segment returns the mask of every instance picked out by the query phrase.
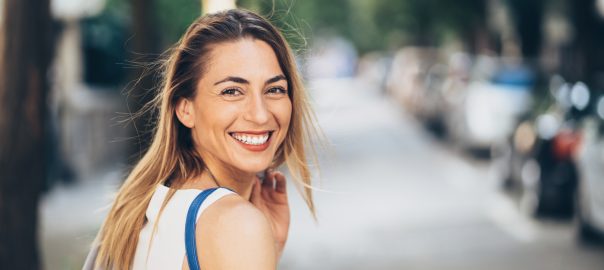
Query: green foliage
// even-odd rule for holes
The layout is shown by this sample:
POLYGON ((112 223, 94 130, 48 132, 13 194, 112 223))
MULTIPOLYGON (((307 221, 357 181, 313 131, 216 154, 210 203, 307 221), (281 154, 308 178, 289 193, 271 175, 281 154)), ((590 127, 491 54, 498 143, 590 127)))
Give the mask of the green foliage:
POLYGON ((89 18, 84 18, 81 22, 82 45, 83 49, 84 81, 90 84, 98 86, 110 88, 124 83, 126 76, 126 71, 123 67, 126 62, 126 54, 125 43, 127 39, 128 31, 127 26, 130 22, 129 9, 123 2, 116 0, 109 0, 106 7, 99 15, 89 18))
POLYGON ((155 0, 156 8, 156 13, 157 23, 162 41, 163 47, 169 46, 177 41, 184 33, 187 28, 195 19, 201 15, 201 0, 155 0))
MULTIPOLYGON (((161 47, 164 48, 169 46, 177 41, 187 28, 197 17, 201 15, 201 0, 149 0, 148 3, 154 6, 154 14, 152 15, 157 29, 161 47)), ((118 19, 122 27, 129 29, 131 25, 131 4, 129 0, 108 0, 106 7, 102 14, 104 16, 110 16, 118 19)))
POLYGON ((294 50, 300 52, 308 48, 308 42, 312 37, 311 23, 313 19, 311 15, 315 9, 315 1, 310 1, 272 0, 242 0, 237 1, 238 7, 254 11, 270 20, 274 25, 280 29, 294 50))
MULTIPOLYGON (((257 11, 263 14, 271 14, 272 21, 288 33, 297 32, 308 38, 315 36, 340 35, 353 41, 361 52, 394 48, 404 45, 438 45, 445 35, 451 34, 459 35, 466 31, 471 31, 477 25, 484 25, 486 10, 486 0, 459 0, 455 1, 435 0, 377 0, 373 1, 359 0, 332 0, 328 1, 312 0, 242 0, 237 3, 242 7, 257 11)), ((301 45, 299 38, 289 36, 290 41, 294 40, 294 44, 301 45)))
MULTIPOLYGON (((237 6, 255 11, 265 16, 281 29, 292 46, 296 50, 304 50, 315 37, 322 36, 340 35, 353 41, 361 52, 376 50, 385 50, 406 45, 436 46, 447 36, 466 36, 478 26, 485 26, 487 0, 458 0, 454 1, 438 0, 371 0, 238 0, 237 6)), ((153 0, 156 12, 157 26, 161 40, 162 47, 166 47, 178 40, 190 23, 201 14, 201 0, 153 0)), ((125 24, 129 24, 127 13, 129 6, 129 0, 109 0, 107 9, 119 14, 125 24)))

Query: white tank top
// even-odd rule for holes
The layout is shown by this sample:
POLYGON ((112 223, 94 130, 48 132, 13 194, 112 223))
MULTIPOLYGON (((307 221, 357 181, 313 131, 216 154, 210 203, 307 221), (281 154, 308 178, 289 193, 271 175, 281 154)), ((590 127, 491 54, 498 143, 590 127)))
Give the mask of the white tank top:
MULTIPOLYGON (((190 205, 195 198, 203 190, 191 189, 187 189, 177 190, 173 197, 169 201, 163 211, 159 219, 157 217, 162 204, 170 189, 160 183, 157 187, 152 197, 146 212, 147 222, 140 232, 139 238, 133 263, 133 270, 146 269, 156 269, 160 270, 171 269, 181 269, 186 256, 185 245, 185 224, 187 212, 190 205), (151 242, 151 236, 156 220, 158 221, 157 227, 151 242)), ((219 188, 209 195, 203 202, 198 212, 197 219, 206 208, 216 201, 224 196, 236 193, 224 188, 219 188)))

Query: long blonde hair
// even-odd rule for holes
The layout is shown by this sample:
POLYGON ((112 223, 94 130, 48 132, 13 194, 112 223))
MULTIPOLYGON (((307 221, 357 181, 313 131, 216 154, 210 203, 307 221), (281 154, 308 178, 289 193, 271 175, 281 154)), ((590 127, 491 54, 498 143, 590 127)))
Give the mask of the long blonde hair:
POLYGON ((308 163, 306 146, 319 134, 314 116, 308 102, 292 51, 279 31, 265 19, 255 13, 244 10, 230 10, 201 17, 192 23, 178 43, 170 50, 163 68, 163 84, 153 101, 148 105, 147 109, 156 109, 158 113, 153 138, 149 149, 133 168, 120 189, 108 215, 100 230, 97 241, 100 245, 95 265, 104 269, 130 269, 133 261, 140 231, 147 221, 145 213, 156 186, 171 180, 171 190, 164 205, 174 195, 174 190, 183 184, 181 180, 200 175, 204 168, 204 162, 196 151, 192 142, 191 131, 180 123, 175 116, 175 103, 182 98, 192 98, 195 94, 195 86, 203 73, 211 45, 249 37, 267 42, 274 51, 291 89, 289 93, 292 104, 292 112, 288 133, 275 155, 272 166, 276 167, 285 163, 292 175, 311 213, 315 216, 315 209, 312 196, 311 175, 308 163))

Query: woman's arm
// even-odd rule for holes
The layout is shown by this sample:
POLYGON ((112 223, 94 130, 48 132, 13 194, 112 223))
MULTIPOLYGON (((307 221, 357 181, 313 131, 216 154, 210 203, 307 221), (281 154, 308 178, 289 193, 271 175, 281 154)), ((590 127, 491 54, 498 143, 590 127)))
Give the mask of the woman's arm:
POLYGON ((197 247, 201 269, 211 269, 238 270, 242 269, 257 270, 269 270, 276 269, 277 259, 271 226, 263 213, 247 201, 237 196, 226 196, 216 202, 205 210, 200 217, 199 225, 196 229, 196 235, 197 247))

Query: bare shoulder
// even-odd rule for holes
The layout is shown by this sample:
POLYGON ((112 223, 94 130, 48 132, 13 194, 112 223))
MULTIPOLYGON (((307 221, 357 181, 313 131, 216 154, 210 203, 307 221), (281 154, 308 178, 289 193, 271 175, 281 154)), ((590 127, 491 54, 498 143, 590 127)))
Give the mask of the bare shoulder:
POLYGON ((215 202, 206 209, 199 218, 196 230, 196 236, 200 265, 202 269, 276 269, 275 247, 270 224, 262 212, 249 202, 237 195, 233 194, 225 196, 215 202))

